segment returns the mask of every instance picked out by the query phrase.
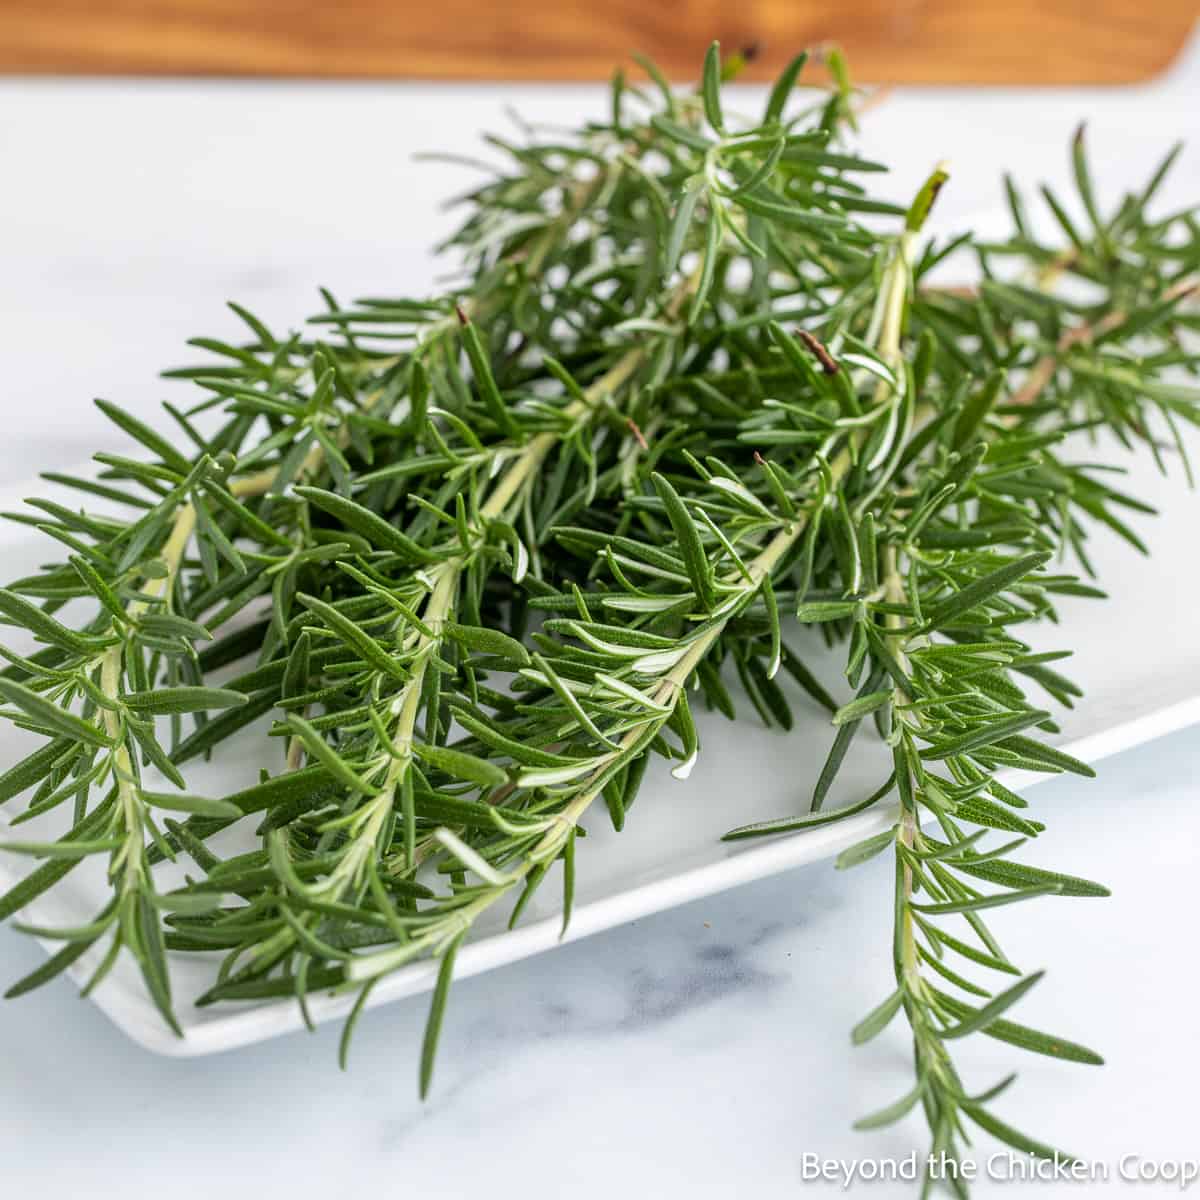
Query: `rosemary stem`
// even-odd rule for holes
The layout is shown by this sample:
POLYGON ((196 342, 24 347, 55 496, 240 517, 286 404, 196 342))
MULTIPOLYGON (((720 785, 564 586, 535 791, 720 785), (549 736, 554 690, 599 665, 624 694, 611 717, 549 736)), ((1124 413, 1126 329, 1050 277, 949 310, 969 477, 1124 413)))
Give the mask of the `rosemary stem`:
POLYGON ((412 747, 423 686, 430 660, 441 643, 444 625, 452 614, 463 563, 460 557, 446 561, 438 570, 436 582, 422 613, 422 621, 430 632, 420 633, 412 672, 402 691, 391 704, 396 722, 387 774, 380 790, 364 808, 352 839, 339 863, 320 890, 337 900, 346 888, 360 883, 362 869, 375 846, 388 816, 395 804, 396 794, 412 764, 412 747))
MULTIPOLYGON (((178 510, 160 555, 165 568, 162 574, 144 581, 143 595, 125 606, 130 628, 101 656, 99 690, 112 706, 101 709, 104 729, 112 745, 111 768, 117 792, 117 801, 113 811, 113 826, 124 831, 124 842, 113 854, 109 870, 112 877, 120 875, 123 894, 132 894, 148 875, 144 857, 145 809, 135 785, 134 768, 125 721, 119 707, 126 655, 138 619, 160 595, 169 603, 179 571, 196 526, 196 511, 193 503, 185 502, 178 510)), ((276 474, 272 468, 234 482, 230 489, 240 496, 258 494, 268 489, 276 474)))
MULTIPOLYGON (((1113 309, 1097 320, 1081 322, 1066 331, 1061 335, 1052 352, 1044 355, 1034 364, 1022 386, 1012 395, 1011 404, 1026 405, 1035 403, 1049 384, 1060 366, 1064 355, 1075 346, 1089 342, 1096 337, 1116 331, 1129 319, 1129 313, 1120 309, 1113 309)), ((1161 303, 1171 303, 1183 299, 1200 289, 1200 276, 1189 276, 1173 284, 1162 292, 1161 303)))
MULTIPOLYGON (((902 985, 916 994, 920 988, 920 977, 912 918, 909 906, 913 892, 912 868, 902 855, 898 863, 900 875, 900 899, 897 936, 902 985)), ((901 845, 909 849, 914 847, 919 836, 919 821, 915 806, 906 799, 912 792, 910 779, 909 786, 898 789, 901 800, 897 837, 901 845)), ((896 547, 888 546, 884 551, 885 596, 889 604, 903 606, 907 599, 903 578, 899 572, 896 547)), ((888 647, 903 671, 907 674, 909 665, 905 650, 904 623, 898 612, 886 614, 885 624, 889 631, 887 638, 888 647)), ((908 719, 908 713, 900 709, 906 698, 898 686, 892 689, 892 708, 896 720, 903 725, 908 719)))

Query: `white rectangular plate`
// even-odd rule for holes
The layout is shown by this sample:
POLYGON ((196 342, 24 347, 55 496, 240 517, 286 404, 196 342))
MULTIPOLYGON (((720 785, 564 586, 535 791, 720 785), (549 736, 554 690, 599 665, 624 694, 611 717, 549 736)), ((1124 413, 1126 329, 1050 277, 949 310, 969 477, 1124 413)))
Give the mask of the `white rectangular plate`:
MULTIPOLYGON (((648 777, 623 833, 614 834, 602 809, 588 815, 586 841, 581 844, 574 915, 566 938, 571 940, 830 855, 890 824, 893 811, 884 805, 831 826, 773 840, 721 843, 721 834, 744 823, 804 811, 832 735, 826 714, 796 690, 797 729, 787 734, 762 729, 748 704, 736 727, 718 717, 701 717, 703 753, 688 782, 675 782, 659 763, 648 777)), ((1062 624, 1036 631, 1038 648, 1072 648, 1077 653, 1064 668, 1086 691, 1077 709, 1061 714, 1061 745, 1089 763, 1200 720, 1200 642, 1193 609, 1200 578, 1195 552, 1198 506, 1173 455, 1169 479, 1158 474, 1148 456, 1079 440, 1068 457, 1076 461, 1118 462, 1130 469, 1121 488, 1157 506, 1161 515, 1134 521, 1152 552, 1146 560, 1103 530, 1092 538, 1093 556, 1108 601, 1070 600, 1061 605, 1062 624)), ((175 955, 176 1005, 185 1036, 177 1039, 163 1026, 132 963, 123 959, 92 999, 129 1036, 151 1051, 180 1056, 214 1053, 300 1028, 299 1007, 290 1001, 197 1009, 191 1001, 213 982, 217 956, 175 955)), ((530 905, 521 928, 507 933, 504 913, 493 912, 458 956, 457 975, 474 975, 559 945, 560 922, 554 885, 548 881, 530 905)), ((92 918, 105 891, 102 864, 86 863, 28 909, 25 918, 43 925, 74 925, 92 918)), ((196 790, 215 794, 253 782, 263 753, 259 726, 223 748, 220 761, 194 771, 196 790)), ((834 808, 869 794, 886 773, 884 750, 865 727, 825 807, 834 808)), ((49 542, 9 524, 0 530, 5 581, 54 553, 49 542)), ((436 968, 420 962, 384 979, 370 996, 372 1007, 431 988, 436 968)), ((837 661, 796 631, 788 640, 801 649, 811 646, 812 665, 836 697, 850 696, 837 661)), ((311 998, 312 1015, 321 1022, 346 1013, 353 998, 321 995, 311 998)), ((24 735, 7 727, 0 736, 0 769, 15 761, 24 735)), ((28 869, 28 860, 0 854, 0 885, 6 887, 28 869)), ((12 510, 23 495, 45 492, 42 485, 2 489, 0 508, 12 510)), ((1010 772, 1005 781, 1023 788, 1045 777, 1010 772)), ((96 960, 89 953, 74 966, 74 978, 85 978, 96 960)), ((22 837, 62 832, 29 824, 22 837)), ((1200 438, 1191 437, 1193 455, 1200 449, 1200 438)))

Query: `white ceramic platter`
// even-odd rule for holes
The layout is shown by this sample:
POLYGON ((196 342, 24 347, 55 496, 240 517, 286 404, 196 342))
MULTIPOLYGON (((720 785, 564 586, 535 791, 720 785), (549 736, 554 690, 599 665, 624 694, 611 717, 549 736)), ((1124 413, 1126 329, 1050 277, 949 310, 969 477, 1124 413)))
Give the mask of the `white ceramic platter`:
MULTIPOLYGON (((746 822, 803 811, 833 734, 825 714, 797 691, 797 727, 791 734, 762 730, 749 710, 736 727, 718 717, 701 718, 703 753, 688 782, 677 782, 661 767, 650 774, 622 835, 613 833, 602 810, 590 815, 580 852, 574 916, 567 937, 571 940, 753 880, 827 857, 888 825, 893 813, 885 806, 807 833, 764 841, 720 842, 720 834, 746 822)), ((1079 708, 1061 715, 1061 745, 1089 763, 1200 720, 1200 642, 1192 603, 1200 584, 1195 545, 1200 502, 1187 488, 1177 461, 1168 479, 1158 474, 1147 457, 1077 443, 1074 460, 1122 461, 1130 470, 1123 488, 1157 505, 1161 516, 1137 522, 1152 552, 1146 560, 1106 533, 1093 537, 1095 563, 1111 597, 1107 602, 1071 601, 1062 605, 1062 625, 1038 631, 1039 648, 1073 647, 1077 655, 1065 668, 1086 690, 1079 708)), ((216 956, 175 956, 176 1006, 186 1036, 178 1040, 163 1026, 132 963, 122 960, 92 999, 125 1033, 150 1050, 169 1055, 205 1055, 291 1031, 302 1026, 294 1001, 198 1009, 191 1003, 214 979, 216 956)), ((468 977, 559 945, 558 889, 548 880, 513 933, 503 930, 504 913, 491 914, 458 956, 457 974, 468 977)), ((101 863, 87 862, 29 908, 24 917, 41 925, 75 925, 91 918, 105 890, 101 863)), ((261 725, 222 749, 220 761, 194 771, 195 790, 212 794, 248 784, 257 775, 261 725)), ((886 769, 883 749, 865 726, 826 807, 848 803, 873 791, 886 769)), ((48 544, 20 526, 6 525, 0 532, 5 578, 25 572, 47 554, 48 544)), ((420 962, 385 979, 370 996, 372 1007, 431 988, 435 968, 420 962)), ((849 697, 837 660, 823 655, 814 641, 811 662, 836 697, 849 697)), ((310 1003, 315 1020, 330 1020, 347 1012, 351 998, 319 995, 310 1003)), ((0 768, 15 761, 24 735, 7 727, 0 736, 0 768)), ((0 885, 6 887, 29 867, 29 860, 0 854, 0 885)), ((0 507, 9 509, 40 486, 0 491, 0 507)), ((28 824, 20 836, 57 836, 61 829, 28 824)), ((1044 776, 1009 774, 1009 785, 1026 788, 1044 776)), ((74 967, 75 978, 86 977, 95 959, 86 954, 74 967)), ((798 630, 790 640, 802 651, 807 644, 798 630)))

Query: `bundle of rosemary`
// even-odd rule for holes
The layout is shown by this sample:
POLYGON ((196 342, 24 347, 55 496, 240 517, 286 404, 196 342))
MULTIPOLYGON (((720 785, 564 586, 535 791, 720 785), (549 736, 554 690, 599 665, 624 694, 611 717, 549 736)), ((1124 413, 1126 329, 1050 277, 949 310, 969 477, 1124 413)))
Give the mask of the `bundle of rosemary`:
POLYGON ((894 991, 853 1030, 865 1042, 902 1010, 914 1035, 915 1087, 860 1125, 879 1126, 923 1105, 938 1153, 957 1156, 973 1123, 1023 1151, 1054 1152, 998 1119, 990 1104, 1009 1083, 969 1093, 950 1058, 954 1040, 978 1032, 1029 1050, 1094 1064, 1093 1051, 1010 1021, 1006 1011, 1033 985, 985 925, 988 908, 1048 895, 1102 896, 1100 885, 1021 864, 1019 848, 1044 828, 995 776, 1000 767, 1091 773, 1040 737, 1079 693, 1018 626, 1054 618, 1056 596, 1093 594, 1086 538, 1098 524, 1139 545, 1118 513, 1145 507, 1062 449, 1068 434, 1101 427, 1155 455, 1200 415, 1199 393, 1167 377, 1200 366, 1182 306, 1200 269, 1200 228, 1189 213, 1150 215, 1174 150, 1145 187, 1104 212, 1093 194, 1081 131, 1072 148, 1078 204, 1042 192, 1061 235, 1050 245, 1036 238, 1015 187, 1007 184, 1015 231, 1006 243, 922 237, 946 171, 938 167, 908 206, 877 199, 867 185, 882 168, 838 144, 855 119, 855 93, 836 54, 833 87, 792 113, 803 54, 778 79, 757 122, 725 113, 720 86, 740 65, 711 49, 696 93, 676 94, 648 63, 645 87, 615 75, 610 114, 567 138, 495 144, 512 164, 465 199, 470 213, 444 249, 464 264, 459 284, 442 298, 334 301, 300 334, 279 335, 237 305, 249 335, 242 346, 197 338, 209 361, 177 372, 202 394, 163 432, 106 403, 143 457, 99 455, 100 478, 46 477, 89 498, 87 510, 44 499, 16 517, 60 543, 62 559, 0 590, 0 615, 40 643, 0 672, 6 717, 36 737, 36 749, 0 775, 0 802, 29 797, 12 822, 60 820, 59 840, 6 841, 3 849, 44 860, 0 901, 9 918, 94 855, 105 858, 112 897, 85 926, 25 929, 63 948, 8 994, 30 992, 98 948, 88 991, 127 953, 172 1028, 171 954, 221 955, 205 1004, 285 997, 330 990, 357 993, 342 1049, 375 982, 424 955, 441 961, 419 1068, 427 1089, 457 950, 482 912, 505 904, 513 924, 559 860, 568 923, 584 818, 622 827, 655 755, 684 779, 699 756, 695 706, 779 726, 831 717, 830 751, 805 812, 731 831, 730 839, 789 833, 892 804, 895 825, 841 856, 842 867, 885 852, 895 857, 894 991), (249 727, 263 730, 261 781, 219 799, 190 793, 182 769, 249 727), (865 722, 888 744, 893 768, 874 793, 835 811, 821 806, 865 722), (788 637, 795 619, 844 652, 847 699, 831 698, 788 637), (973 260, 978 286, 942 288, 933 273, 952 256, 973 260), (209 842, 232 825, 253 833, 255 849, 222 859, 209 842), (794 715, 776 677, 782 668, 810 695, 813 710, 794 715), (166 860, 187 864, 183 886, 161 885, 166 860))

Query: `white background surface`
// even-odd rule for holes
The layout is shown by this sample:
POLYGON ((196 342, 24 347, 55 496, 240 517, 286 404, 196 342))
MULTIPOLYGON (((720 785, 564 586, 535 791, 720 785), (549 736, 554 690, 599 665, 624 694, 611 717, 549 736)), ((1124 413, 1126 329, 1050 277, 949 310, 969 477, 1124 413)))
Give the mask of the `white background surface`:
MULTIPOLYGON (((137 1050, 62 984, 0 1010, 0 1196, 258 1196, 266 1185, 300 1198, 359 1187, 420 1194, 631 1196, 830 1193, 839 1185, 801 1183, 803 1153, 842 1158, 904 1154, 924 1136, 917 1120, 871 1136, 850 1133, 849 1121, 908 1088, 907 1045, 898 1024, 869 1049, 850 1052, 846 1029, 889 989, 889 885, 885 862, 841 876, 822 864, 668 913, 457 986, 452 999, 432 1102, 418 1105, 413 1087, 424 1000, 406 1001, 366 1018, 347 1077, 336 1072, 334 1029, 201 1062, 159 1061, 137 1050)), ((122 443, 85 403, 97 391, 148 413, 165 391, 152 371, 185 359, 184 337, 235 332, 219 305, 231 296, 284 325, 315 308, 314 283, 343 295, 419 291, 431 282, 427 247, 447 223, 435 203, 466 180, 451 169, 411 162, 417 149, 471 149, 479 129, 503 127, 503 103, 544 119, 571 121, 601 105, 596 89, 273 84, 73 83, 10 81, 0 84, 0 157, 6 177, 0 237, 4 438, 0 486, 122 443)), ((1111 901, 1046 901, 997 923, 1026 964, 1053 968, 1024 1006, 1025 1019, 1103 1049, 1111 1064, 1102 1071, 1051 1063, 990 1042, 967 1057, 980 1087, 1017 1064, 1023 1077, 998 1110, 1017 1124, 1114 1165, 1121 1154, 1200 1159, 1193 1086, 1200 1070, 1192 877, 1200 844, 1200 737, 1188 731, 1103 764, 1100 782, 1051 781, 1030 798, 1053 827, 1028 857, 1110 882, 1111 901)), ((870 118, 865 147, 898 164, 888 190, 905 197, 936 158, 949 157, 955 177, 940 203, 943 229, 991 217, 1001 169, 1064 183, 1070 130, 1085 115, 1102 188, 1137 185, 1171 140, 1199 134, 1200 54, 1196 53, 1152 89, 1099 92, 901 92, 870 118)), ((6 929, 0 937, 0 978, 14 978, 39 962, 40 951, 6 929)), ((1182 163, 1175 199, 1200 197, 1200 145, 1182 163)), ((1036 1195, 1079 1195, 1079 1184, 1031 1187, 1036 1195)), ((905 1195, 910 1189, 874 1184, 864 1194, 905 1195)))

